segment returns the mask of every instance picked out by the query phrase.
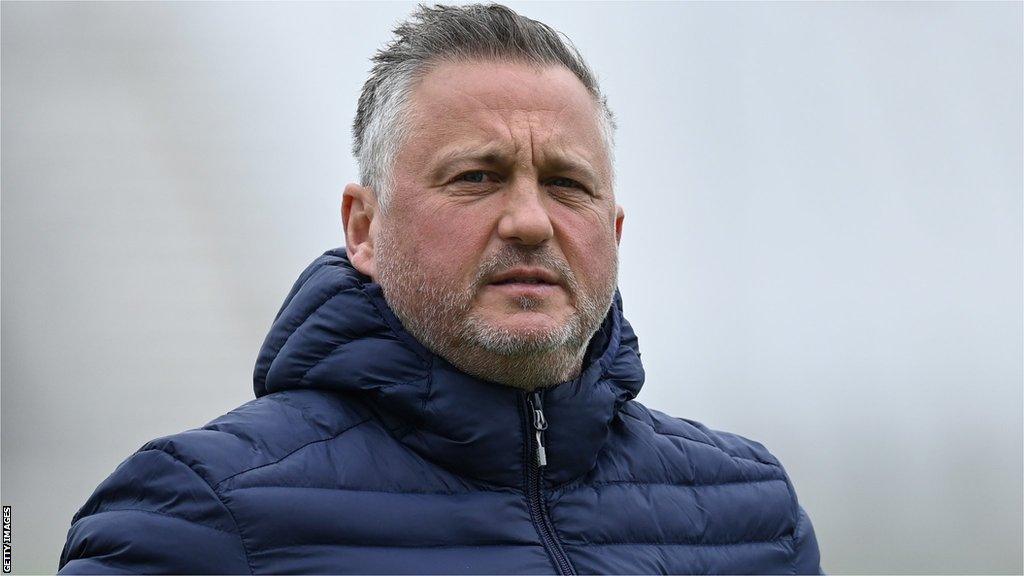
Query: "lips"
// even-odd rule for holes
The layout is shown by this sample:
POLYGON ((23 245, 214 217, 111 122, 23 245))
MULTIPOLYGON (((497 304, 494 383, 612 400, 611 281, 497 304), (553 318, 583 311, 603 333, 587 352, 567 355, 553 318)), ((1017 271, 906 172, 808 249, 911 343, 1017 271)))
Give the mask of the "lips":
POLYGON ((535 285, 541 286, 546 285, 560 285, 560 279, 558 275, 548 270, 540 268, 515 268, 496 275, 490 280, 489 284, 496 285, 508 285, 512 284, 535 285))
POLYGON ((547 282, 541 279, 528 277, 526 278, 512 278, 496 282, 492 282, 492 284, 497 285, 501 285, 518 283, 527 284, 552 284, 549 282, 547 282))

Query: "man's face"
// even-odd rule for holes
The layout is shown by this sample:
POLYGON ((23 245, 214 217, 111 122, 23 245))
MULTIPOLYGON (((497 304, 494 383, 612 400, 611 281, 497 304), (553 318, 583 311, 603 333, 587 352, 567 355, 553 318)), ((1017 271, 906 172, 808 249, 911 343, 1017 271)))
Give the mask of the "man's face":
POLYGON ((610 164, 598 120, 598 105, 571 71, 561 67, 536 68, 516 63, 475 62, 441 64, 423 78, 411 95, 412 128, 395 161, 393 187, 386 213, 377 215, 374 257, 378 279, 393 309, 413 335, 438 352, 456 355, 473 350, 500 355, 526 355, 565 350, 579 354, 607 311, 616 285, 618 240, 622 219, 613 197, 610 164))

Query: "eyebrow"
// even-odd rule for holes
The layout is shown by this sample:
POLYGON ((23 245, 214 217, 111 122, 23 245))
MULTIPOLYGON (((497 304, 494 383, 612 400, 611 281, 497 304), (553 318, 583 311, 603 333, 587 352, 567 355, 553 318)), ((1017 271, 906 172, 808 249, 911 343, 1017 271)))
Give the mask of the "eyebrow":
MULTIPOLYGON (((441 152, 431 161, 433 165, 432 176, 437 178, 453 163, 462 161, 477 162, 488 165, 506 166, 512 163, 512 155, 508 148, 499 144, 489 144, 457 147, 441 152)), ((548 153, 546 157, 545 167, 552 171, 576 171, 582 174, 596 185, 599 181, 597 173, 586 160, 574 154, 566 155, 558 153, 548 153)))
POLYGON ((487 144, 479 146, 467 146, 452 148, 444 151, 431 160, 431 164, 434 166, 433 173, 439 176, 441 172, 451 164, 460 161, 474 161, 492 165, 508 164, 512 155, 505 147, 495 144, 487 144))

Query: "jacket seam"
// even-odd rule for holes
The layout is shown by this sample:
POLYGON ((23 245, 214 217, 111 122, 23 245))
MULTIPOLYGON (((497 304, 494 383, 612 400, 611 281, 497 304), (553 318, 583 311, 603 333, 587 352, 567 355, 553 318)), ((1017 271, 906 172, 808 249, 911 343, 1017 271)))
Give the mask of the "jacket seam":
MULTIPOLYGON (((270 393, 260 399, 267 401, 291 411, 296 414, 305 422, 310 425, 310 429, 316 429, 309 417, 306 410, 296 406, 286 399, 288 390, 283 393, 270 393)), ((328 391, 318 390, 317 392, 331 394, 328 391)), ((231 434, 237 438, 244 440, 244 439, 234 434, 231 434)), ((231 432, 224 431, 226 434, 231 432)))
POLYGON ((266 380, 270 373, 271 367, 290 340, 309 320, 319 310, 329 302, 343 293, 357 290, 357 288, 346 284, 343 284, 336 289, 328 293, 328 295, 314 307, 310 311, 286 336, 279 346, 275 347, 272 357, 268 360, 266 374, 263 375, 264 387, 266 386, 266 380))
POLYGON ((114 509, 107 509, 95 512, 79 519, 76 523, 89 518, 109 513, 124 512, 136 512, 157 515, 183 521, 204 528, 233 536, 238 534, 235 532, 219 528, 179 515, 163 512, 138 508, 116 508, 114 509))
POLYGON ((793 568, 793 573, 797 574, 796 561, 798 556, 797 543, 797 535, 800 523, 801 514, 800 513, 800 507, 793 483, 786 472, 786 481, 787 489, 790 495, 791 506, 793 511, 793 516, 792 547, 793 553, 791 557, 791 565, 793 568))
POLYGON ((294 299, 297 294, 310 278, 326 266, 330 265, 332 256, 338 258, 329 251, 316 258, 299 276, 293 284, 293 286, 282 305, 275 316, 272 322, 276 322, 294 299))
POLYGON ((711 447, 729 457, 735 459, 769 466, 778 469, 782 467, 777 464, 768 462, 754 458, 750 458, 733 454, 713 443, 704 442, 687 437, 658 430, 654 425, 624 411, 619 411, 631 418, 648 426, 657 434, 664 436, 679 438, 688 442, 711 447))
POLYGON ((659 486, 669 486, 691 488, 716 487, 718 486, 741 485, 779 482, 786 483, 785 478, 763 478, 761 479, 752 479, 736 480, 714 483, 697 483, 655 482, 633 481, 610 481, 596 482, 588 484, 582 484, 572 490, 577 490, 586 487, 597 487, 613 485, 659 486))
POLYGON ((799 544, 796 536, 799 531, 800 523, 800 518, 801 516, 798 509, 793 532, 792 543, 792 554, 790 559, 790 563, 792 570, 792 574, 796 575, 798 572, 796 564, 799 556, 799 544))
POLYGON ((420 416, 418 426, 421 428, 426 420, 427 410, 427 405, 432 392, 434 377, 436 358, 433 354, 430 358, 430 363, 428 367, 427 378, 427 385, 423 395, 421 403, 420 416))
MULTIPOLYGON (((265 387, 267 377, 274 361, 295 332, 325 303, 345 289, 345 284, 333 291, 296 325, 294 329, 290 330, 278 346, 272 346, 273 351, 266 364, 265 370, 255 376, 262 381, 265 387)), ((301 286, 297 280, 293 291, 275 316, 272 325, 272 329, 280 320, 287 308, 291 306, 303 286, 318 273, 326 269, 326 263, 309 270, 307 269, 308 274, 300 274, 301 286)), ((325 254, 318 257, 317 261, 327 256, 325 254)))
MULTIPOLYGON (((286 346, 288 341, 306 322, 322 308, 336 298, 354 289, 350 287, 342 287, 318 305, 296 328, 286 339, 280 348, 282 349, 286 346)), ((348 340, 328 349, 323 356, 304 370, 299 380, 300 385, 305 383, 306 376, 314 369, 337 351, 354 342, 353 340, 348 340)))
MULTIPOLYGON (((355 340, 347 340, 349 341, 342 342, 332 347, 319 359, 304 370, 298 380, 300 386, 307 385, 306 378, 309 373, 328 359, 340 350, 355 342, 355 340)), ((340 296, 342 294, 338 292, 334 297, 340 296)))
POLYGON ((356 488, 337 486, 293 485, 281 484, 252 484, 233 488, 234 491, 246 490, 258 488, 287 488, 340 491, 366 493, 388 494, 397 495, 412 495, 451 496, 465 496, 479 493, 510 494, 512 489, 505 490, 491 489, 485 489, 462 492, 424 491, 397 491, 356 488))
POLYGON ((609 336, 609 348, 599 361, 601 369, 601 378, 603 379, 607 376, 618 357, 618 353, 621 346, 622 329, 621 322, 621 297, 616 287, 616 292, 619 302, 614 297, 612 307, 614 310, 612 317, 612 332, 609 336))
POLYGON ((366 288, 366 284, 360 284, 356 288, 367 300, 372 306, 380 321, 391 330, 397 339, 406 343, 417 357, 426 365, 429 371, 435 355, 430 353, 412 335, 407 332, 401 324, 395 325, 388 316, 382 309, 375 296, 367 292, 366 288))
POLYGON ((368 417, 347 427, 330 437, 313 440, 305 443, 297 447, 278 459, 273 461, 264 463, 241 471, 226 477, 217 482, 212 488, 215 490, 227 481, 239 476, 265 467, 274 465, 281 462, 303 449, 311 445, 334 440, 348 431, 356 427, 369 421, 372 418, 368 417))
POLYGON ((721 547, 766 544, 793 540, 793 536, 789 535, 785 535, 775 538, 760 540, 744 540, 728 542, 670 542, 648 541, 605 541, 595 542, 573 541, 564 541, 563 543, 567 545, 581 547, 612 545, 638 545, 661 546, 680 546, 703 547, 721 547))
MULTIPOLYGON (((518 542, 486 541, 461 544, 457 543, 441 543, 423 544, 400 542, 396 543, 382 542, 350 542, 343 541, 337 542, 306 543, 297 546, 304 547, 316 547, 337 546, 363 548, 402 548, 406 549, 437 548, 470 548, 483 546, 504 547, 508 546, 525 547, 541 547, 541 543, 533 542, 518 542)), ((418 572, 422 575, 430 572, 418 572)))
MULTIPOLYGON (((416 428, 421 428, 426 417, 426 408, 432 388, 436 358, 436 354, 423 354, 420 343, 400 325, 395 325, 384 311, 375 296, 367 292, 365 284, 360 284, 358 288, 360 292, 373 308, 379 320, 394 333, 395 337, 408 345, 413 352, 425 365, 426 375, 424 379, 426 383, 426 388, 421 399, 421 404, 418 420, 412 429, 405 431, 398 438, 403 438, 416 428)), ((420 382, 420 378, 412 382, 420 382)))
POLYGON ((400 435, 394 430, 385 425, 384 428, 390 437, 402 448, 409 454, 416 458, 425 462, 459 479, 470 479, 475 485, 486 486, 494 486, 498 487, 494 489, 488 488, 481 491, 488 492, 500 492, 505 491, 502 489, 519 490, 513 486, 503 486, 492 481, 477 477, 469 473, 451 468, 443 462, 437 461, 431 458, 429 454, 422 454, 405 442, 404 438, 410 434, 414 434, 419 435, 421 429, 416 426, 408 426, 404 433, 400 435))
POLYGON ((243 537, 236 518, 214 486, 201 474, 190 465, 171 452, 160 448, 153 448, 152 450, 162 452, 188 468, 194 474, 204 482, 227 513, 234 526, 242 548, 250 574, 254 574, 254 570, 252 565, 247 546, 243 537))

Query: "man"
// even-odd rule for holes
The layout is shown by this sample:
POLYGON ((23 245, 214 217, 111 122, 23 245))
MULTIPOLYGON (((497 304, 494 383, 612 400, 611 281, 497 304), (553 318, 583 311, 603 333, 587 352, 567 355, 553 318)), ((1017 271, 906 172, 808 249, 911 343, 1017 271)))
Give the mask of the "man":
POLYGON ((617 248, 623 229, 623 209, 615 204, 612 150, 613 120, 593 75, 577 53, 550 28, 497 5, 424 8, 396 29, 397 39, 378 55, 359 102, 353 133, 362 183, 346 186, 341 207, 347 247, 325 253, 300 275, 268 334, 255 369, 256 399, 198 429, 151 441, 113 472, 75 517, 60 562, 60 572, 287 573, 818 573, 820 562, 814 532, 781 465, 760 444, 645 408, 633 399, 644 381, 638 346, 616 290, 617 248))

